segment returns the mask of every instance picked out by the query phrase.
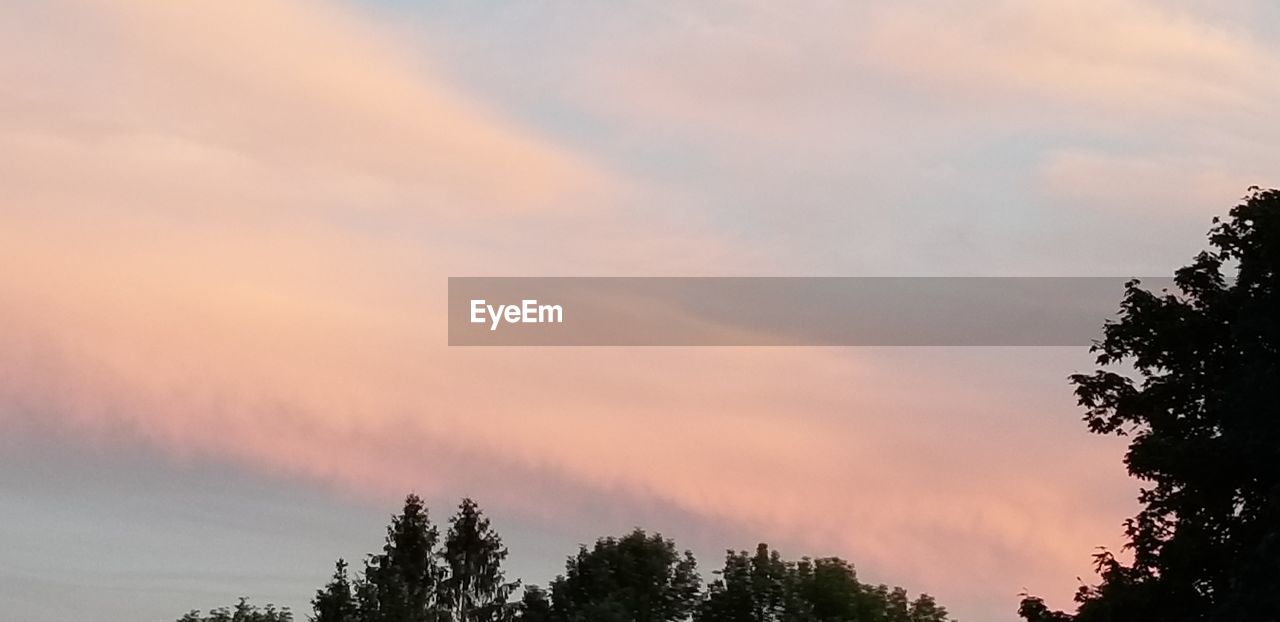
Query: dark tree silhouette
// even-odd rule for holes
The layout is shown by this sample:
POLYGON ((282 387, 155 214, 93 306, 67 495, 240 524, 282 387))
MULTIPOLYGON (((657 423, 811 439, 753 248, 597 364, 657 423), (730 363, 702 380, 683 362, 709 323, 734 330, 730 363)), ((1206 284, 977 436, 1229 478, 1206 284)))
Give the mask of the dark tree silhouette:
POLYGON ((945 622, 950 619, 947 610, 943 607, 939 605, 933 597, 927 594, 921 594, 911 603, 909 613, 909 619, 913 622, 945 622))
POLYGON ((350 579, 348 575, 348 565, 345 560, 339 559, 335 565, 335 570, 331 580, 325 587, 318 591, 311 602, 313 609, 312 622, 360 622, 359 613, 350 579))
POLYGON ((382 554, 370 556, 366 563, 363 580, 356 591, 362 622, 436 622, 440 619, 439 590, 442 572, 437 562, 438 531, 430 522, 427 510, 419 496, 411 494, 406 497, 401 514, 394 517, 388 528, 382 554))
MULTIPOLYGON (((1092 432, 1130 438, 1125 461, 1129 474, 1141 481, 1141 512, 1127 521, 1125 531, 1132 562, 1124 564, 1105 551, 1095 557, 1101 583, 1079 589, 1075 622, 1150 620, 1165 622, 1231 622, 1280 620, 1280 191, 1255 189, 1209 232, 1210 248, 1176 273, 1176 292, 1151 293, 1133 281, 1126 289, 1118 321, 1106 324, 1103 339, 1094 346, 1100 370, 1070 377, 1092 432)), ((1039 598, 1027 597, 1019 610, 1025 619, 1037 622, 1068 620, 1073 616, 1049 610, 1039 598)))
MULTIPOLYGON (((688 550, 680 555, 672 541, 637 530, 621 538, 602 538, 591 549, 583 548, 566 562, 566 572, 551 582, 550 619, 560 622, 673 622, 686 620, 699 601, 701 581, 696 569, 696 561, 688 550)), ((534 605, 542 606, 535 596, 534 605)), ((526 608, 526 616, 532 611, 526 608)))
POLYGON ((499 622, 513 618, 514 606, 507 601, 519 582, 507 582, 501 565, 507 556, 507 551, 497 533, 493 531, 488 520, 470 498, 462 500, 456 515, 452 519, 440 556, 448 574, 440 584, 442 607, 447 610, 450 622, 499 622))
POLYGON ((816 560, 803 559, 791 569, 790 589, 794 595, 787 599, 800 617, 814 620, 847 621, 873 619, 870 615, 869 599, 851 564, 839 558, 825 558, 816 560))
POLYGON ((922 595, 912 602, 906 590, 882 585, 873 587, 859 582, 853 566, 840 558, 802 559, 798 562, 785 561, 765 544, 760 544, 754 554, 729 551, 718 579, 710 585, 706 596, 694 617, 694 622, 948 622, 947 612, 928 595, 922 595))
POLYGON ((753 557, 745 552, 728 551, 723 569, 717 572, 719 578, 708 586, 708 595, 699 609, 696 619, 700 622, 769 622, 782 619, 783 615, 794 608, 794 604, 789 602, 794 594, 791 570, 776 551, 771 551, 767 545, 759 544, 753 557))
MULTIPOLYGON (((529 585, 518 603, 509 602, 518 582, 507 582, 501 566, 508 552, 475 502, 464 498, 442 543, 419 496, 408 495, 401 513, 392 518, 381 554, 369 555, 363 572, 351 577, 347 563, 339 558, 329 581, 313 597, 311 622, 733 622, 948 622, 947 613, 925 594, 911 602, 905 589, 860 584, 851 564, 834 557, 788 563, 762 543, 754 554, 729 552, 719 579, 704 593, 693 554, 678 551, 673 541, 638 529, 620 538, 603 538, 567 560, 564 573, 553 580, 548 591, 529 585)), ((289 609, 255 608, 242 599, 236 607, 211 610, 207 617, 194 610, 177 622, 293 622, 289 609)))
POLYGON ((555 618, 552 611, 550 597, 546 591, 536 586, 526 586, 517 610, 517 618, 523 622, 552 622, 555 618))
POLYGON ((277 608, 270 603, 261 608, 249 604, 246 598, 241 598, 235 606, 212 609, 208 615, 202 616, 199 611, 192 611, 179 618, 177 622, 293 622, 293 616, 288 608, 277 608))

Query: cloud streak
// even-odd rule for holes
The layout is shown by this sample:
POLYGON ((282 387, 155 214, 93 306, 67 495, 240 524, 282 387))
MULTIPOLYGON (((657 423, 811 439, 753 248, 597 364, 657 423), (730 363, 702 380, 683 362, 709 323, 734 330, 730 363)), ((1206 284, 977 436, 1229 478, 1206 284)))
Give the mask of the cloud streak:
MULTIPOLYGON (((153 445, 174 459, 228 461, 260 472, 329 482, 344 494, 381 499, 414 488, 442 496, 476 494, 510 515, 573 523, 578 509, 601 497, 649 507, 720 532, 753 533, 811 553, 848 555, 877 579, 929 589, 966 612, 1004 616, 1020 588, 1066 596, 1093 546, 1114 542, 1127 495, 1114 446, 1085 441, 1061 376, 1089 362, 1082 353, 844 350, 452 350, 445 347, 444 278, 464 274, 682 274, 780 271, 806 265, 743 234, 713 235, 715 203, 699 204, 731 181, 735 193, 786 198, 761 220, 796 236, 788 250, 807 253, 803 216, 784 211, 807 201, 882 224, 900 216, 888 190, 841 177, 850 153, 866 155, 866 178, 888 186, 924 167, 946 191, 964 171, 948 157, 976 130, 924 113, 941 108, 895 99, 909 86, 1025 110, 1046 99, 1133 117, 1163 98, 1183 103, 1165 114, 1198 120, 1204 107, 1258 114, 1273 93, 1246 80, 1243 67, 1273 65, 1269 51, 1137 4, 1118 4, 1095 49, 1086 45, 1095 14, 1060 20, 1067 4, 1036 12, 1011 3, 943 18, 902 8, 842 13, 820 25, 745 9, 746 30, 672 17, 751 61, 744 71, 732 52, 646 68, 634 40, 603 50, 564 89, 579 105, 626 129, 618 144, 569 143, 464 89, 363 16, 341 7, 279 0, 232 8, 228 3, 76 2, 0 8, 0 353, 0 417, 9 428, 46 427, 88 443, 153 445), (684 186, 617 154, 647 144, 655 128, 674 134, 670 151, 694 144, 709 161, 707 178, 684 186), (600 68, 616 61, 639 76, 635 92, 600 68), (883 94, 859 81, 888 75, 900 81, 883 94), (934 132, 894 135, 918 117, 934 132), (812 85, 834 76, 844 81, 825 91, 812 85), (810 67, 812 49, 832 55, 810 67), (994 33, 1021 33, 995 45, 994 33)), ((1119 179, 1144 178, 1151 187, 1200 160, 1128 160, 1100 150, 1061 149, 1030 163, 1038 192, 1090 199, 1119 179)), ((1206 177, 1205 199, 1235 180, 1206 177)), ((910 246, 886 243, 874 251, 911 256, 910 246)), ((693 36, 670 39, 675 48, 701 49, 693 36)))

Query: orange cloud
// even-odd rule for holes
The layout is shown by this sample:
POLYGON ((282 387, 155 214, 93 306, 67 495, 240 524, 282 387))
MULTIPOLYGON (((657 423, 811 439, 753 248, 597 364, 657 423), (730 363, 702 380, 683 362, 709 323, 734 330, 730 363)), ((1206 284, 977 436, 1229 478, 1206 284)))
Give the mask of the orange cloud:
POLYGON ((542 210, 589 204, 567 201, 570 195, 606 190, 613 181, 586 162, 456 91, 391 43, 385 33, 333 5, 280 0, 235 7, 216 2, 173 3, 144 1, 120 2, 57 2, 8 19, 6 73, 20 81, 9 104, 16 109, 8 133, 24 147, 26 170, 48 175, 81 159, 119 183, 166 183, 164 177, 209 167, 196 179, 216 185, 227 178, 270 182, 284 175, 319 192, 375 208, 391 201, 438 215, 476 211, 505 213, 535 206, 542 210), (18 25, 33 21, 49 30, 38 34, 22 33, 18 25))

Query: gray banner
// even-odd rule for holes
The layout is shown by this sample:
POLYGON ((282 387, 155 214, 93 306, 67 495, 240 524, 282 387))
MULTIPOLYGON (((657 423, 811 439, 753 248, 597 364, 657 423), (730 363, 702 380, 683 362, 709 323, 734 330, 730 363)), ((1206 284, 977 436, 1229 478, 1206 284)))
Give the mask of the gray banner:
MULTIPOLYGON (((450 277, 448 306, 449 344, 456 346, 1087 346, 1100 336, 1103 323, 1116 315, 1127 278, 1090 277, 450 277)), ((1143 287, 1155 291, 1175 287, 1171 278, 1143 278, 1143 287)))

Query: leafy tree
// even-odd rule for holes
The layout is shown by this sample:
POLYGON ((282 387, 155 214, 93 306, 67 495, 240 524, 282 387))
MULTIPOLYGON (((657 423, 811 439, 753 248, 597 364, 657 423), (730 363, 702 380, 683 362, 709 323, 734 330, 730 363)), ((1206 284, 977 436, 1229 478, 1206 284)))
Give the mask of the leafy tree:
POLYGON ((551 582, 551 613, 557 622, 661 622, 686 620, 699 601, 701 581, 696 569, 696 561, 688 551, 680 554, 671 540, 664 539, 658 534, 649 535, 638 529, 621 538, 604 538, 597 541, 592 549, 583 548, 566 562, 566 572, 551 582))
POLYGON ((350 580, 348 576, 348 565, 345 560, 339 559, 335 565, 335 571, 330 582, 323 588, 318 591, 312 601, 313 611, 312 622, 360 622, 359 611, 350 580))
POLYGON ((789 597, 793 594, 792 569, 784 562, 776 551, 771 551, 766 544, 759 544, 754 555, 743 552, 729 551, 726 556, 724 569, 717 573, 721 576, 709 586, 707 597, 700 608, 697 618, 700 622, 771 622, 783 620, 789 609, 789 597))
POLYGON ((507 555, 507 551, 497 533, 493 531, 488 520, 470 498, 463 500, 456 515, 452 518, 440 557, 444 562, 449 575, 440 584, 442 605, 448 611, 451 622, 497 622, 513 618, 514 608, 508 601, 511 593, 518 586, 518 582, 506 582, 501 566, 507 555))
MULTIPOLYGON (((1225 221, 1217 221, 1209 236, 1211 248, 1175 274, 1176 292, 1153 293, 1131 281, 1122 300, 1119 320, 1106 324, 1103 339, 1094 346, 1100 370, 1071 377, 1091 432, 1129 437, 1125 463, 1129 473, 1143 483, 1139 496, 1141 511, 1126 522, 1125 534, 1132 561, 1126 565, 1105 551, 1095 557, 1101 583, 1078 590, 1076 622, 1144 620, 1214 622, 1280 620, 1280 381, 1280 191, 1254 189, 1225 221)), ((1072 617, 1049 610, 1040 599, 1026 597, 1019 613, 1034 622, 1066 620, 1072 617)))
POLYGON ((947 612, 928 595, 922 595, 912 602, 906 590, 882 585, 873 587, 860 583, 852 565, 839 558, 802 559, 798 562, 785 561, 765 544, 760 544, 754 554, 729 551, 726 557, 724 569, 716 572, 721 576, 709 586, 706 597, 694 618, 695 622, 948 622, 947 612))
POLYGON ((1023 594, 1023 598, 1018 611, 1019 615, 1026 620, 1034 622, 1071 622, 1072 616, 1062 612, 1051 610, 1041 598, 1023 594))
POLYGON ((360 613, 363 622, 438 622, 442 613, 438 597, 442 573, 437 561, 438 530, 432 525, 422 499, 413 493, 406 497, 401 514, 394 517, 387 531, 383 552, 369 557, 366 561, 363 579, 356 590, 360 613))
POLYGON ((887 601, 887 610, 889 614, 888 618, 894 622, 910 622, 910 602, 908 593, 904 588, 898 587, 894 587, 889 593, 887 601))
POLYGON ((530 585, 525 589, 517 609, 517 619, 523 622, 551 622, 556 619, 553 614, 551 601, 547 592, 537 586, 530 585))
POLYGON ((277 608, 270 603, 261 608, 248 604, 247 598, 240 598, 238 603, 233 607, 212 609, 207 616, 202 616, 199 611, 194 610, 179 618, 177 622, 293 622, 293 616, 288 608, 277 608))
POLYGON ((865 620, 868 597, 862 585, 858 582, 855 570, 851 564, 839 558, 823 558, 815 560, 803 559, 794 565, 791 583, 794 594, 791 619, 803 619, 823 621, 865 620))
POLYGON ((948 613, 945 608, 940 606, 933 597, 927 594, 921 594, 910 604, 910 613, 909 617, 912 622, 948 622, 948 613))

